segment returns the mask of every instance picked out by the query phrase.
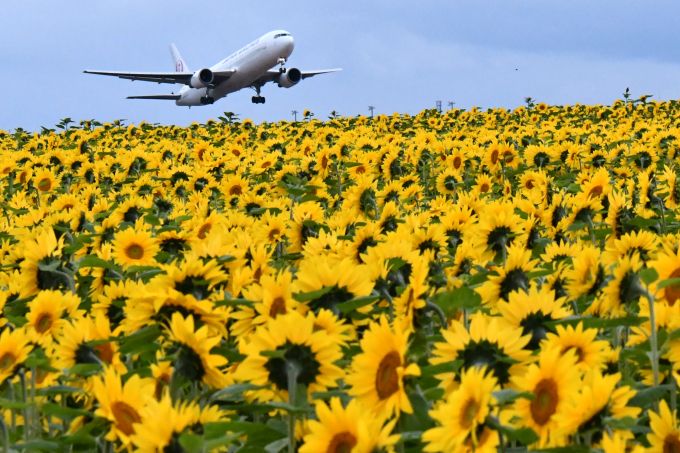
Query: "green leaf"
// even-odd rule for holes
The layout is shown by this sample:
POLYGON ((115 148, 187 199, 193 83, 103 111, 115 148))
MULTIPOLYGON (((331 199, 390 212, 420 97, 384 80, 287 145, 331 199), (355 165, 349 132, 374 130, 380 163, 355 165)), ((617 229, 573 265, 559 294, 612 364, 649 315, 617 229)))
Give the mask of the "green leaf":
POLYGON ((66 407, 53 403, 46 403, 41 406, 41 410, 42 414, 56 417, 62 419, 67 420, 75 418, 79 416, 88 416, 92 414, 88 411, 83 409, 72 408, 70 407, 66 407))
POLYGON ((342 314, 347 314, 360 308, 373 303, 380 300, 380 296, 366 296, 358 298, 338 304, 336 307, 342 314))
POLYGON ((658 289, 662 289, 667 287, 670 286, 680 286, 680 278, 668 278, 670 279, 665 279, 659 282, 656 286, 658 289))
POLYGON ((421 368, 421 377, 429 377, 445 373, 455 372, 459 370, 463 363, 463 360, 456 360, 447 362, 435 365, 431 365, 427 366, 421 368))
POLYGON ((214 393, 211 397, 211 401, 241 401, 243 398, 243 394, 245 391, 261 389, 267 386, 256 385, 251 383, 244 383, 242 384, 237 384, 231 385, 220 390, 214 393))
POLYGON ((601 329, 624 326, 638 326, 647 321, 646 317, 628 316, 617 318, 609 318, 611 319, 592 317, 583 317, 575 316, 548 322, 546 324, 551 326, 562 325, 570 325, 575 326, 580 323, 582 323, 584 328, 592 328, 601 329))
POLYGON ((332 286, 328 287, 325 287, 318 290, 305 293, 298 293, 293 295, 294 299, 299 302, 308 302, 319 298, 333 290, 335 288, 332 286))
POLYGON ((277 453, 279 452, 288 446, 288 439, 287 437, 272 442, 265 446, 265 451, 268 453, 277 453))
POLYGON ((433 302, 441 308, 448 317, 454 316, 458 310, 469 309, 467 310, 478 308, 481 304, 481 298, 478 293, 466 286, 461 287, 451 291, 445 291, 434 296, 433 302))
POLYGON ((16 401, 10 400, 4 398, 0 398, 0 407, 7 409, 24 409, 29 407, 30 405, 26 403, 20 401, 16 401))
POLYGON ((204 449, 204 444, 202 436, 190 433, 184 433, 180 435, 178 440, 182 448, 188 453, 201 453, 204 449))
POLYGON ((62 449, 60 444, 58 442, 50 441, 39 439, 35 439, 23 443, 15 444, 14 447, 20 450, 49 451, 58 451, 62 449))
POLYGON ((98 268, 103 268, 112 270, 116 270, 114 264, 108 261, 104 260, 97 256, 93 255, 89 255, 84 257, 78 261, 78 268, 92 268, 90 267, 98 268))
POLYGON ((68 394, 76 392, 80 392, 82 389, 75 387, 63 385, 56 385, 36 390, 37 394, 43 396, 51 396, 68 394))
POLYGON ((145 327, 133 334, 120 339, 120 354, 133 354, 148 350, 150 345, 155 347, 155 341, 161 334, 160 327, 156 324, 145 327))
POLYGON ((81 364, 77 364, 70 368, 68 372, 73 375, 86 377, 88 376, 92 376, 99 373, 102 369, 101 365, 97 364, 89 363, 83 363, 81 364))
POLYGON ((639 390, 634 397, 629 400, 629 405, 643 408, 649 408, 655 403, 664 398, 671 391, 671 384, 663 384, 661 385, 649 387, 639 390))
POLYGON ((515 429, 507 426, 503 426, 498 419, 492 416, 488 416, 485 421, 488 426, 498 431, 503 435, 506 441, 514 441, 519 442, 524 445, 529 445, 535 443, 540 437, 531 429, 527 427, 515 429))
POLYGON ((648 285, 657 280, 658 278, 658 274, 654 268, 646 268, 646 269, 639 270, 638 275, 643 282, 648 285))
POLYGON ((520 392, 516 390, 512 389, 504 389, 492 393, 496 400, 498 405, 503 406, 513 402, 518 399, 522 398, 527 399, 534 399, 534 394, 530 392, 520 392))

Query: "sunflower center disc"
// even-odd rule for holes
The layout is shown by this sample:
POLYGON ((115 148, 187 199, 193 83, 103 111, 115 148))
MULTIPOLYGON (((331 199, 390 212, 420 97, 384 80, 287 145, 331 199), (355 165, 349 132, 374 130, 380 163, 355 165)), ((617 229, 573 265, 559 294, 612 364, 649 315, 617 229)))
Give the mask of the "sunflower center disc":
POLYGON ((466 402, 463 407, 460 415, 460 423, 463 428, 467 430, 471 427, 476 417, 479 410, 479 405, 474 398, 469 398, 466 402))
POLYGON ((35 328, 38 333, 44 333, 49 330, 52 324, 52 317, 49 313, 40 314, 35 323, 35 328))
POLYGON ((537 424, 542 425, 548 422, 556 410, 558 401, 558 395, 557 386, 553 379, 542 379, 536 386, 534 390, 535 398, 531 401, 530 408, 532 417, 537 424))
POLYGON ((141 417, 135 409, 126 403, 121 401, 116 401, 111 405, 111 409, 118 428, 125 434, 129 436, 134 433, 134 429, 133 424, 141 422, 141 417))
POLYGON ((131 259, 139 260, 139 259, 143 258, 144 254, 144 248, 138 244, 132 244, 125 249, 125 254, 131 259))
MULTIPOLYGON (((664 290, 664 294, 666 299, 671 306, 674 305, 677 300, 680 299, 680 284, 674 284, 667 286, 664 290)), ((680 267, 671 273, 668 278, 676 278, 680 277, 680 267)))
POLYGON ((380 399, 386 399, 399 389, 399 377, 396 369, 401 365, 401 359, 397 351, 392 351, 383 357, 379 365, 376 375, 375 384, 376 390, 380 399))
POLYGON ((356 437, 352 434, 348 432, 342 432, 334 435, 334 436, 329 444, 327 449, 327 453, 350 453, 352 449, 357 443, 356 437))
POLYGON ((663 447, 663 453, 680 453, 680 439, 676 433, 671 433, 666 436, 664 440, 663 447))
POLYGON ((0 356, 0 369, 4 369, 3 370, 8 368, 16 362, 16 358, 12 353, 8 352, 4 353, 1 358, 0 356))

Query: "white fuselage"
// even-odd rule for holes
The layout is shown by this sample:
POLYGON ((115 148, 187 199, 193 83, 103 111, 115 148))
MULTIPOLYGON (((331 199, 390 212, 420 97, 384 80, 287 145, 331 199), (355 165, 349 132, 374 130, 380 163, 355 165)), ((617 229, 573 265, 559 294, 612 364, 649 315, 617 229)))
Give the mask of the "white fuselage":
MULTIPOLYGON (((214 72, 232 70, 236 71, 233 75, 223 82, 210 89, 210 96, 216 100, 224 97, 228 94, 253 85, 254 82, 269 70, 280 64, 281 59, 287 60, 294 48, 294 41, 292 36, 284 30, 277 30, 265 34, 222 60, 208 69, 214 72)), ((176 100, 176 106, 202 106, 201 98, 207 95, 208 88, 193 88, 185 86, 179 91, 180 99, 176 100)))

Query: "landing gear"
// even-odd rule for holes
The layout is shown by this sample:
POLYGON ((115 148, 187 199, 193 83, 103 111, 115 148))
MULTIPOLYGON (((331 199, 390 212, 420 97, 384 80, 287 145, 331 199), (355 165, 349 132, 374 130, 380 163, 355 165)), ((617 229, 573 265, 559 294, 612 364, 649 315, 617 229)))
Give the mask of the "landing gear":
POLYGON ((257 104, 264 104, 265 102, 265 97, 261 96, 260 94, 261 86, 263 85, 255 85, 257 86, 253 86, 253 88, 256 92, 256 96, 253 96, 251 99, 252 103, 257 104))
POLYGON ((215 100, 212 96, 204 96, 200 98, 200 100, 203 105, 212 104, 216 101, 215 100))
POLYGON ((279 58, 276 63, 280 65, 278 72, 279 70, 279 74, 282 74, 286 72, 285 64, 286 62, 286 58, 279 58))

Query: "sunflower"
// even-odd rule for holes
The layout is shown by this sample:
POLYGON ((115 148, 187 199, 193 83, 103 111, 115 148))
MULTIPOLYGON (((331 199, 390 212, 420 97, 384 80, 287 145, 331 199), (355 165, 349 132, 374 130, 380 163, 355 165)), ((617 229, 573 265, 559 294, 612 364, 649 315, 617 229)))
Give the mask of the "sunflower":
POLYGON ((521 218, 514 212, 514 208, 512 204, 505 202, 491 202, 485 206, 479 217, 479 224, 476 230, 477 238, 480 244, 495 254, 496 260, 502 260, 507 251, 507 247, 512 244, 514 237, 522 232, 519 228, 521 218))
MULTIPOLYGON (((671 279, 676 279, 680 277, 680 250, 675 252, 669 251, 665 251, 659 254, 655 260, 649 263, 649 267, 654 269, 658 273, 658 278, 657 282, 661 282, 671 279)), ((675 305, 677 300, 680 299, 680 283, 676 282, 667 285, 659 290, 657 283, 652 286, 652 291, 656 296, 664 301, 671 306, 675 305)))
POLYGON ((289 377, 296 374, 295 383, 305 385, 310 395, 314 392, 322 391, 335 386, 344 373, 335 363, 342 357, 340 346, 337 337, 329 335, 327 331, 314 329, 314 319, 309 313, 306 317, 295 311, 271 319, 264 325, 260 327, 244 342, 240 344, 239 350, 245 357, 238 367, 234 376, 237 381, 247 382, 266 387, 260 390, 246 392, 248 397, 261 401, 288 401, 289 377))
POLYGON ((525 374, 514 377, 513 382, 519 391, 529 392, 533 394, 533 399, 521 398, 515 401, 514 410, 519 421, 519 425, 533 429, 539 437, 538 444, 540 448, 548 447, 565 446, 568 437, 574 431, 567 431, 565 426, 560 424, 561 418, 568 408, 570 403, 578 393, 581 381, 576 363, 576 354, 572 351, 568 351, 563 356, 558 348, 541 351, 537 364, 531 364, 525 374))
POLYGON ((240 341, 244 340, 259 326, 266 324, 268 320, 292 311, 299 311, 304 314, 306 310, 306 306, 298 302, 293 298, 292 291, 293 275, 288 271, 283 271, 275 275, 264 275, 258 284, 251 285, 244 292, 244 297, 253 303, 252 307, 245 305, 241 306, 239 311, 235 312, 230 317, 236 321, 230 327, 231 334, 240 341))
POLYGON ((351 387, 349 394, 357 398, 362 405, 376 414, 380 417, 386 417, 403 412, 412 414, 412 407, 404 388, 404 380, 410 376, 420 376, 420 368, 415 364, 407 364, 406 357, 408 336, 401 330, 394 330, 388 323, 385 317, 381 315, 379 323, 371 322, 360 343, 362 352, 356 355, 352 362, 351 371, 345 380, 351 387))
POLYGON ((57 239, 52 228, 47 228, 38 233, 35 239, 21 245, 24 249, 23 260, 20 265, 21 273, 21 297, 27 297, 35 294, 41 290, 68 289, 70 283, 67 271, 61 263, 61 253, 63 246, 64 237, 57 239))
POLYGON ((16 369, 19 366, 27 359, 32 347, 29 342, 29 337, 24 329, 10 330, 5 328, 0 335, 0 384, 4 384, 5 380, 13 376, 16 369))
POLYGON ((136 451, 142 452, 155 453, 163 451, 185 451, 179 440, 181 434, 185 432, 189 434, 203 434, 205 424, 220 421, 223 417, 223 412, 214 406, 207 406, 203 408, 193 402, 173 402, 170 395, 166 393, 160 400, 152 399, 141 411, 140 421, 134 425, 135 431, 131 438, 136 451))
POLYGON ((350 258, 344 258, 337 262, 324 257, 315 257, 303 260, 300 264, 296 280, 293 285, 293 292, 300 294, 320 292, 322 294, 306 302, 308 306, 314 310, 325 308, 337 311, 337 305, 355 298, 369 295, 373 288, 374 284, 367 274, 365 265, 356 265, 350 258))
POLYGON ((657 235, 647 230, 639 230, 641 231, 626 233, 608 242, 604 256, 605 261, 613 263, 619 260, 625 256, 637 255, 645 263, 654 258, 659 244, 659 239, 657 235))
POLYGON ((569 402, 565 411, 560 414, 556 419, 560 425, 564 426, 567 432, 579 431, 586 433, 592 430, 592 442, 599 442, 601 436, 606 427, 606 423, 623 419, 627 417, 636 419, 642 409, 628 406, 629 401, 635 394, 634 390, 625 385, 617 387, 621 379, 621 374, 604 375, 592 368, 586 374, 583 380, 581 391, 569 402))
POLYGON ((436 183, 437 192, 442 195, 451 195, 455 194, 458 186, 461 185, 461 180, 460 176, 458 172, 451 168, 447 168, 437 176, 436 183))
POLYGON ((114 239, 114 258, 116 262, 125 267, 136 266, 151 266, 156 265, 155 256, 160 249, 157 239, 153 238, 147 231, 141 230, 136 230, 132 228, 128 228, 115 234, 114 239))
POLYGON ((275 247, 280 242, 285 239, 286 229, 287 231, 286 218, 284 215, 275 215, 268 211, 259 219, 259 226, 256 230, 255 237, 261 242, 266 242, 275 247))
POLYGON ((453 208, 449 207, 446 213, 439 218, 446 237, 448 250, 451 255, 454 255, 459 245, 472 240, 472 236, 470 232, 477 219, 469 207, 461 205, 455 205, 453 208))
POLYGON ((600 370, 604 368, 609 350, 609 345, 607 341, 603 340, 596 340, 597 333, 597 329, 584 329, 583 324, 579 323, 576 327, 557 325, 555 333, 548 333, 546 338, 541 344, 541 349, 546 350, 554 347, 560 350, 561 355, 572 349, 575 353, 577 358, 576 366, 583 371, 594 370, 600 370))
POLYGON ((531 260, 531 250, 526 249, 520 245, 508 246, 508 253, 506 262, 496 268, 498 275, 493 275, 481 286, 477 290, 482 299, 482 303, 494 306, 500 301, 506 301, 511 293, 519 291, 527 292, 530 286, 529 273, 537 265, 537 260, 531 260))
POLYGON ((424 432, 422 438, 427 444, 423 451, 461 451, 466 443, 472 444, 474 452, 482 440, 483 440, 486 448, 495 449, 499 443, 498 433, 494 431, 495 439, 480 439, 479 434, 488 428, 484 426, 485 421, 490 412, 490 407, 494 402, 493 392, 498 389, 497 379, 482 367, 469 369, 461 374, 461 382, 459 388, 447 395, 445 400, 428 413, 437 422, 437 426, 424 432))
POLYGON ((476 178, 475 182, 474 191, 480 195, 483 194, 488 194, 492 192, 493 188, 493 181, 490 175, 483 173, 479 173, 476 178))
POLYGON ((379 449, 388 449, 394 445, 398 439, 398 435, 389 435, 397 420, 385 424, 380 418, 376 418, 371 412, 363 409, 354 398, 344 408, 339 397, 333 397, 328 405, 322 401, 316 402, 316 410, 317 420, 311 420, 308 427, 309 431, 304 438, 304 444, 299 448, 299 453, 314 453, 319 452, 338 453, 351 451, 357 453, 370 453, 379 449))
POLYGON ((173 365, 176 373, 191 381, 200 381, 213 388, 222 388, 226 383, 226 375, 219 369, 227 365, 227 360, 224 356, 210 352, 222 341, 222 337, 218 335, 210 335, 209 326, 204 326, 196 330, 192 314, 185 318, 179 313, 173 313, 168 329, 169 340, 178 346, 175 361, 173 365))
POLYGON ((110 441, 119 440, 126 446, 130 446, 130 436, 135 434, 137 426, 142 420, 141 415, 142 409, 153 399, 153 380, 133 375, 123 384, 121 375, 111 368, 107 368, 102 376, 94 377, 92 384, 93 394, 97 402, 97 408, 93 414, 109 421, 111 425, 106 437, 110 441))
MULTIPOLYGON (((532 354, 526 347, 530 339, 529 335, 523 335, 522 329, 509 326, 498 317, 493 317, 480 313, 475 313, 470 318, 469 330, 460 321, 453 321, 447 329, 441 331, 444 341, 435 343, 432 357, 429 361, 435 365, 447 363, 452 363, 458 359, 462 362, 461 366, 464 370, 476 367, 486 367, 503 386, 510 381, 510 377, 519 373, 532 354)), ((458 387, 457 373, 445 373, 434 376, 441 381, 442 387, 448 392, 458 387)))
POLYGON ((613 277, 607 284, 603 290, 602 297, 595 301, 586 311, 586 313, 596 313, 606 318, 613 318, 625 316, 630 309, 630 305, 639 303, 640 298, 645 294, 638 274, 643 265, 638 255, 635 254, 631 256, 625 256, 617 261, 618 263, 613 272, 613 277))
POLYGON ((380 225, 376 222, 368 222, 362 227, 356 229, 355 234, 348 252, 352 258, 354 258, 356 262, 360 264, 365 262, 363 255, 371 248, 379 244, 383 239, 383 238, 380 232, 380 225))
POLYGON ((107 317, 99 317, 85 317, 74 320, 64 325, 57 335, 53 362, 54 366, 59 369, 67 369, 79 364, 100 364, 111 368, 120 373, 125 373, 126 369, 118 352, 118 346, 115 341, 106 341, 113 337, 107 317))
POLYGON ((567 281, 566 289, 571 299, 576 299, 582 296, 591 295, 598 293, 605 283, 606 274, 602 264, 600 250, 594 246, 586 245, 573 260, 572 268, 566 271, 564 275, 567 281))
POLYGON ((76 295, 69 293, 62 293, 59 291, 40 291, 38 294, 28 305, 29 310, 26 316, 27 323, 26 325, 27 333, 31 336, 32 340, 44 345, 49 345, 56 334, 67 322, 64 318, 76 316, 80 300, 76 295))
POLYGON ((680 451, 680 429, 678 429, 678 422, 676 416, 676 412, 670 410, 665 400, 661 400, 658 412, 649 410, 650 427, 651 431, 647 436, 647 440, 651 445, 651 451, 666 452, 673 452, 680 451))
POLYGON ((408 280, 408 284, 403 290, 400 295, 393 299, 394 311, 401 327, 411 334, 414 328, 413 323, 416 310, 421 309, 427 305, 425 299, 429 290, 428 284, 429 260, 425 257, 419 255, 408 261, 409 271, 408 280))
POLYGON ((39 169, 33 176, 33 186, 40 192, 48 192, 52 191, 56 189, 58 185, 57 179, 51 171, 47 169, 39 169))
POLYGON ((168 296, 188 296, 198 301, 208 299, 215 288, 219 284, 224 283, 228 280, 228 276, 221 269, 218 262, 215 260, 204 261, 192 255, 187 257, 183 262, 166 265, 161 268, 166 272, 153 278, 149 285, 149 292, 156 293, 168 296))
POLYGON ((564 307, 565 299, 556 297, 554 291, 545 285, 539 289, 532 285, 528 292, 514 292, 510 294, 507 302, 500 302, 496 307, 504 322, 515 328, 522 328, 523 335, 530 335, 530 340, 526 348, 533 350, 538 349, 541 341, 545 338, 548 333, 554 331, 551 322, 566 318, 571 314, 571 310, 564 307))

